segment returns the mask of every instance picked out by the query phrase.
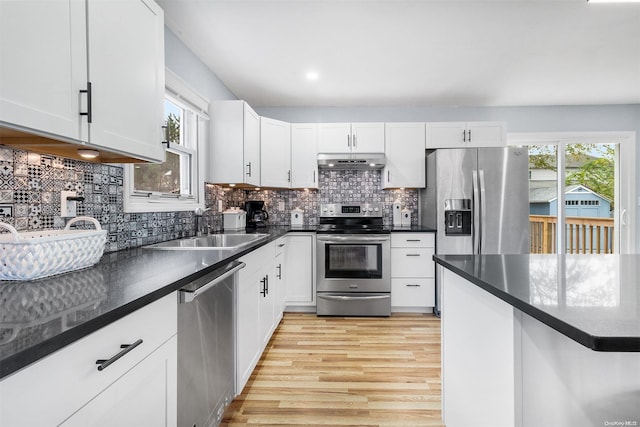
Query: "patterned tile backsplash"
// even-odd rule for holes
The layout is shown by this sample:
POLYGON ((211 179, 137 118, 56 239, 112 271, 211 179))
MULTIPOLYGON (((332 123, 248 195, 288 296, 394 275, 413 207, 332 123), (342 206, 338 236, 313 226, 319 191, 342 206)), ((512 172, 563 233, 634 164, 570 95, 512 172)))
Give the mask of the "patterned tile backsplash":
MULTIPOLYGON (((19 230, 32 230, 64 227, 65 221, 60 215, 60 191, 74 191, 85 200, 78 204, 78 215, 87 215, 98 219, 104 229, 108 230, 107 252, 195 235, 196 218, 193 212, 174 212, 124 213, 123 194, 123 169, 117 166, 96 164, 7 148, 0 146, 0 221, 14 225, 19 230)), ((212 209, 206 212, 203 219, 216 230, 221 230, 223 223, 222 213, 217 208, 222 200, 222 210, 235 206, 243 207, 246 200, 263 200, 269 215, 269 224, 286 225, 290 223, 290 211, 294 208, 302 208, 306 225, 316 225, 320 203, 378 202, 384 204, 384 224, 392 225, 391 203, 400 199, 402 206, 412 210, 412 222, 417 224, 417 190, 382 190, 381 171, 337 171, 319 170, 319 190, 247 190, 223 187, 211 184, 205 184, 205 204, 212 209)))

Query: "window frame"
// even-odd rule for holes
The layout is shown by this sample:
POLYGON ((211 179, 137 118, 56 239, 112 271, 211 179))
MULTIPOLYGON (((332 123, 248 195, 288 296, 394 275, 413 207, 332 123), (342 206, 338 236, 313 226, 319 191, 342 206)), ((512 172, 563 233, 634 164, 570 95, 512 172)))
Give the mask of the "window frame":
POLYGON ((199 94, 169 69, 165 69, 165 95, 162 100, 168 99, 189 112, 193 116, 183 121, 191 123, 184 127, 185 134, 181 135, 182 140, 195 140, 195 148, 190 147, 186 144, 169 146, 168 150, 175 153, 191 155, 189 171, 185 171, 181 166, 181 188, 184 182, 184 177, 189 179, 191 187, 191 195, 171 195, 159 193, 138 191, 134 190, 134 164, 123 165, 124 185, 124 192, 123 197, 125 213, 187 211, 193 211, 199 208, 204 208, 204 180, 206 149, 209 131, 209 101, 199 94))

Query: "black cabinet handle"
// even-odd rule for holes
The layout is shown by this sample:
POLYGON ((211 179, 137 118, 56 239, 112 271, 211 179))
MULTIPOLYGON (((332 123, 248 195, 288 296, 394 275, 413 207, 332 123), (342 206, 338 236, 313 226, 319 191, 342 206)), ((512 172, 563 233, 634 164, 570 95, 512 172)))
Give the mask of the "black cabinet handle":
POLYGON ((418 284, 406 284, 407 287, 419 287, 422 285, 418 284))
POLYGON ((471 130, 468 130, 468 142, 471 142, 471 130))
POLYGON ((406 254, 406 256, 411 257, 418 257, 421 255, 419 254, 406 254))
POLYGON ((252 174, 251 167, 251 162, 248 162, 247 167, 247 173, 246 173, 250 178, 252 174))
POLYGON ((85 90, 80 90, 80 93, 86 93, 87 95, 87 111, 85 112, 80 112, 81 117, 82 116, 87 116, 87 121, 88 123, 92 123, 92 86, 91 82, 87 82, 87 89, 85 90))
POLYGON ((269 292, 269 278, 267 274, 266 276, 266 294, 270 293, 269 292))
POLYGON ((261 284, 262 282, 262 289, 260 292, 260 294, 264 297, 266 297, 267 293, 266 282, 267 281, 266 277, 263 277, 260 281, 261 284))
POLYGON ((124 350, 122 350, 115 355, 108 359, 100 359, 95 362, 100 366, 97 367, 98 371, 102 371, 129 352, 133 350, 136 347, 143 343, 143 339, 139 339, 131 344, 122 344, 120 347, 124 350))
POLYGON ((280 263, 277 267, 278 269, 278 274, 277 278, 280 279, 282 279, 282 267, 280 263))

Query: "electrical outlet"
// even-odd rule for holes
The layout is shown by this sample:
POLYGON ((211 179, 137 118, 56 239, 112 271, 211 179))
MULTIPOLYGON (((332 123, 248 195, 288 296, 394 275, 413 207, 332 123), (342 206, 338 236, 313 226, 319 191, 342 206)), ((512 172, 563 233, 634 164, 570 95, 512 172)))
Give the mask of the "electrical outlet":
POLYGON ((223 202, 222 200, 218 200, 218 212, 222 212, 223 210, 223 202))
POLYGON ((285 209, 285 204, 283 200, 279 200, 278 203, 278 211, 284 211, 285 209))
POLYGON ((76 206, 77 208, 77 201, 67 200, 68 197, 76 197, 76 191, 61 191, 61 217, 67 218, 76 217, 77 213, 76 206))

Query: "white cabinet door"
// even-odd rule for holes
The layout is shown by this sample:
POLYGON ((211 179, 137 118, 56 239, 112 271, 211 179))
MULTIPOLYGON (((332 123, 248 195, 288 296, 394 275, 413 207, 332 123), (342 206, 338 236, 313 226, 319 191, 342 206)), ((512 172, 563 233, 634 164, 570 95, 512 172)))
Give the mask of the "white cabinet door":
POLYGON ((286 294, 286 277, 285 275, 286 267, 284 263, 285 258, 284 254, 286 250, 287 242, 286 237, 281 237, 275 242, 276 246, 274 269, 273 275, 274 279, 275 307, 275 326, 277 326, 282 318, 283 312, 285 308, 286 294))
POLYGON ((385 123, 385 147, 386 165, 383 171, 383 188, 397 188, 401 187, 418 188, 425 188, 425 123, 385 123))
MULTIPOLYGON (((261 281, 263 275, 261 269, 257 269, 248 262, 252 261, 242 259, 248 266, 239 271, 239 278, 236 293, 236 386, 236 393, 240 394, 244 386, 248 380, 260 356, 261 350, 260 321, 261 295, 262 286, 261 281)), ((255 262, 253 256, 251 260, 255 262)))
POLYGON ((474 147, 502 147, 506 146, 506 125, 502 122, 466 122, 468 145, 474 147))
POLYGON ((426 128, 426 149, 441 148, 466 148, 466 122, 445 122, 443 123, 427 123, 426 128))
POLYGON ((114 383, 107 388, 64 422, 60 426, 69 427, 76 426, 80 427, 91 426, 98 427, 129 426, 177 426, 177 336, 174 335, 170 340, 165 343, 114 383))
POLYGON ((260 178, 261 174, 260 153, 260 117, 247 103, 243 103, 243 144, 243 150, 244 164, 243 171, 244 179, 236 182, 243 182, 250 185, 261 186, 260 178))
POLYGON ((260 354, 267 344, 275 327, 275 305, 276 297, 275 295, 277 283, 275 276, 273 274, 273 263, 274 261, 273 254, 271 254, 271 259, 266 268, 261 270, 262 271, 260 282, 261 286, 260 293, 260 305, 259 309, 260 313, 260 323, 259 327, 261 343, 260 354))
POLYGON ((351 153, 351 127, 350 123, 322 123, 318 125, 318 153, 351 153))
POLYGON ((87 4, 87 25, 89 60, 88 70, 92 93, 90 135, 90 142, 94 145, 133 155, 140 158, 164 162, 164 149, 162 142, 164 83, 164 21, 162 9, 152 0, 120 1, 91 0, 87 4))
POLYGON ((360 153, 383 153, 385 150, 385 127, 384 123, 351 123, 352 145, 352 151, 360 153))
POLYGON ((503 122, 444 122, 440 123, 427 123, 427 132, 426 149, 445 148, 461 148, 484 147, 501 147, 506 145, 506 124, 503 122))
POLYGON ((87 140, 87 122, 80 117, 80 90, 86 89, 87 78, 85 1, 42 1, 2 0, 0 4, 0 50, 2 58, 0 62, 0 122, 16 125, 76 140, 87 140))
POLYGON ((213 101, 210 106, 211 126, 211 143, 209 151, 209 162, 207 182, 219 184, 243 184, 260 185, 260 118, 257 114, 246 102, 239 100, 213 101))
POLYGON ((285 248, 285 265, 286 299, 287 305, 315 305, 315 276, 313 267, 313 263, 315 255, 315 246, 314 235, 309 233, 296 233, 288 234, 285 248))
POLYGON ((266 187, 289 188, 291 179, 291 126, 289 123, 264 117, 260 117, 260 147, 261 155, 260 159, 261 175, 261 186, 266 187))
POLYGON ((317 146, 318 124, 291 124, 291 188, 318 188, 318 168, 317 157, 318 151, 317 146))

